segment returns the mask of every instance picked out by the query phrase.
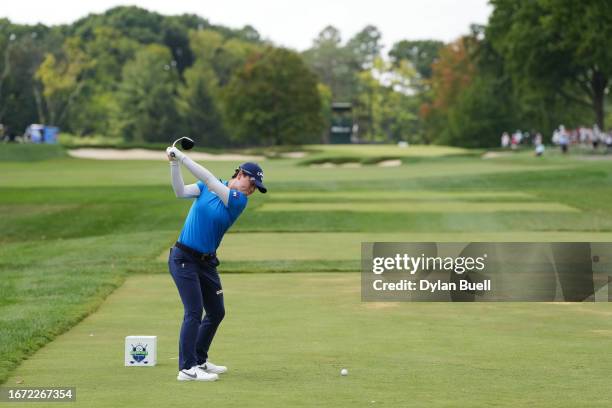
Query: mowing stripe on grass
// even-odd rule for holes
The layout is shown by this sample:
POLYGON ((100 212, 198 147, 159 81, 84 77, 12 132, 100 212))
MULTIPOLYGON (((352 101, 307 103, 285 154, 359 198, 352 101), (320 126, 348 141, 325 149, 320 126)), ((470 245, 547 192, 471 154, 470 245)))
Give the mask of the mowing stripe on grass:
POLYGON ((560 203, 538 202, 489 202, 485 203, 475 202, 451 201, 413 202, 405 203, 400 200, 393 202, 387 202, 383 204, 379 202, 335 202, 323 203, 319 202, 301 203, 265 203, 256 209, 261 212, 296 211, 338 211, 361 212, 391 212, 395 213, 410 212, 472 213, 495 212, 579 212, 580 210, 560 203))
POLYGON ((468 200, 478 200, 482 199, 486 200, 503 199, 526 200, 531 200, 535 198, 533 195, 523 192, 513 191, 499 191, 495 192, 489 191, 471 191, 467 192, 461 191, 438 191, 416 190, 406 191, 365 190, 361 191, 331 191, 309 192, 296 191, 294 192, 276 192, 270 195, 269 200, 274 201, 329 201, 352 200, 374 201, 383 202, 387 200, 453 200, 457 201, 468 200))
MULTIPOLYGON (((234 233, 226 235, 218 252, 221 263, 219 270, 223 271, 225 260, 232 261, 325 260, 331 261, 344 260, 351 262, 361 259, 361 242, 434 242, 438 241, 453 242, 470 242, 474 241, 485 242, 548 242, 552 241, 567 242, 607 242, 612 241, 612 233, 582 232, 556 232, 511 231, 507 232, 486 233, 480 232, 458 233, 377 233, 367 232, 345 233, 279 233, 275 232, 265 233, 234 233)), ((168 255, 167 249, 160 254, 158 259, 165 262, 168 255)))

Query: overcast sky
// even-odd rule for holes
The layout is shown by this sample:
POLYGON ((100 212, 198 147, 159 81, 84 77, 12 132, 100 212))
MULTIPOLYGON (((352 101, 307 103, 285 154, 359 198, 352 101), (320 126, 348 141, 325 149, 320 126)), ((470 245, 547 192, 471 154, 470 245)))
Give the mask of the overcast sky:
POLYGON ((167 15, 190 13, 204 17, 212 23, 237 28, 249 24, 255 27, 263 37, 279 45, 301 50, 309 48, 313 39, 324 27, 331 24, 340 30, 344 41, 368 24, 376 25, 383 34, 383 43, 388 46, 401 39, 438 39, 448 42, 468 32, 470 23, 486 23, 491 10, 487 0, 306 0, 297 1, 284 0, 143 0, 131 1, 109 0, 55 0, 51 1, 37 0, 2 1, 0 16, 9 18, 13 22, 25 24, 41 23, 48 25, 70 23, 90 13, 99 13, 118 5, 135 5, 167 15))

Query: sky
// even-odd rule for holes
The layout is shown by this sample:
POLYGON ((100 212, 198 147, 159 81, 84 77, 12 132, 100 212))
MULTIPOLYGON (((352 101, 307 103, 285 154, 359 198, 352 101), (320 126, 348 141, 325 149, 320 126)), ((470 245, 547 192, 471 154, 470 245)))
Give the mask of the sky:
POLYGON ((238 29, 248 24, 256 28, 262 37, 279 45, 302 51, 310 47, 314 38, 326 25, 332 25, 339 29, 344 42, 368 24, 375 25, 383 34, 382 42, 389 48, 393 43, 403 39, 435 39, 449 42, 468 32, 470 23, 485 24, 492 9, 487 0, 307 0, 296 1, 286 0, 145 0, 130 1, 112 0, 56 0, 52 1, 16 0, 3 3, 0 9, 0 17, 5 17, 16 23, 33 24, 40 22, 47 25, 68 24, 90 13, 99 13, 119 5, 134 5, 166 15, 173 15, 187 13, 196 14, 207 19, 212 23, 238 29))

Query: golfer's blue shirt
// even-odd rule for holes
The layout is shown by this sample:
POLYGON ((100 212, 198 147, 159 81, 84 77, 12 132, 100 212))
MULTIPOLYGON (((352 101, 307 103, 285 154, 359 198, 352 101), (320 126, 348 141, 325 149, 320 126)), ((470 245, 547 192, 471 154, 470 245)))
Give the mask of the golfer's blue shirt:
POLYGON ((206 185, 202 182, 198 180, 197 184, 200 190, 200 194, 194 201, 189 212, 179 238, 179 242, 196 250, 205 253, 210 253, 215 252, 220 244, 224 234, 239 216, 247 205, 248 200, 246 195, 236 190, 230 190, 227 208, 216 193, 209 191, 206 185))

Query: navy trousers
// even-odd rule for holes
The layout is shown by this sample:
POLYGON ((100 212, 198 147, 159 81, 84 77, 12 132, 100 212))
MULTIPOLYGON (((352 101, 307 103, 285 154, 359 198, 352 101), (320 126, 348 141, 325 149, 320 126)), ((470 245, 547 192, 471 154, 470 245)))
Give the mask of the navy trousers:
POLYGON ((219 325, 224 317, 225 313, 222 287, 219 275, 216 268, 220 263, 216 257, 206 261, 202 261, 174 246, 170 251, 169 262, 169 269, 177 288, 184 307, 184 316, 180 332, 179 347, 179 370, 186 369, 202 364, 207 360, 209 348, 219 325), (207 312, 202 320, 203 309, 207 312))

